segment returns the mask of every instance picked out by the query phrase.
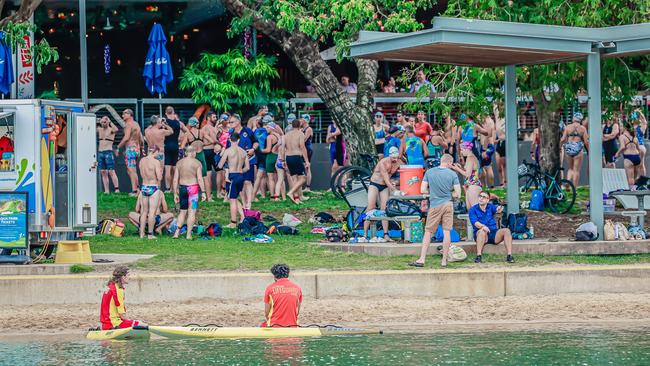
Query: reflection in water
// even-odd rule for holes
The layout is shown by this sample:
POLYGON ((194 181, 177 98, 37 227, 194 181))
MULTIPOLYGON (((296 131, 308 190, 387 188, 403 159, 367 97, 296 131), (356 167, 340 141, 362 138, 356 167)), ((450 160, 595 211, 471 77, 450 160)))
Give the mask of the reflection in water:
POLYGON ((178 340, 156 339, 144 341, 93 342, 80 339, 58 339, 14 341, 0 340, 0 364, 5 365, 196 365, 379 365, 395 366, 409 363, 417 365, 455 364, 474 365, 568 365, 576 364, 595 365, 650 365, 650 326, 638 326, 633 328, 585 327, 566 329, 530 329, 530 324, 527 329, 488 331, 463 329, 450 332, 389 334, 373 336, 349 336, 306 338, 230 340, 202 339, 178 340))
POLYGON ((277 364, 298 365, 303 363, 301 361, 303 354, 302 348, 304 339, 300 338, 279 338, 275 339, 269 339, 265 340, 267 346, 265 348, 265 358, 269 364, 277 364))

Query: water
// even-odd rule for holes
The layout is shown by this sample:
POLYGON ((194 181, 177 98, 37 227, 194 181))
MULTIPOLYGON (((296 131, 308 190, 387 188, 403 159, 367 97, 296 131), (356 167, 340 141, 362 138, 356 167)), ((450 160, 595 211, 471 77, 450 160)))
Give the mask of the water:
POLYGON ((360 336, 262 340, 177 340, 153 339, 149 341, 93 342, 78 338, 68 339, 55 338, 42 340, 0 340, 0 364, 5 365, 252 365, 434 365, 442 364, 471 365, 650 365, 650 325, 631 328, 589 327, 559 330, 554 325, 545 329, 527 330, 477 330, 434 331, 426 333, 397 333, 374 336, 360 336))

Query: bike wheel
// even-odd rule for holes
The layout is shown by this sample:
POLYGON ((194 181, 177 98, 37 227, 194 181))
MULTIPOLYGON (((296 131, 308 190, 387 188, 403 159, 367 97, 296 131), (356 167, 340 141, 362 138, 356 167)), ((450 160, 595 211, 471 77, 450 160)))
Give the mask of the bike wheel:
POLYGON ((564 179, 559 179, 547 190, 545 197, 550 209, 554 212, 562 214, 568 213, 572 209, 576 199, 576 189, 571 181, 564 179))
POLYGON ((330 180, 330 187, 333 194, 338 198, 342 198, 339 193, 339 190, 337 186, 337 181, 339 180, 339 176, 343 174, 352 168, 351 166, 346 166, 344 167, 340 167, 332 176, 330 180))
POLYGON ((367 188, 371 174, 370 170, 364 167, 356 166, 351 166, 344 170, 338 175, 334 185, 335 185, 336 196, 342 199, 344 194, 360 187, 367 188))

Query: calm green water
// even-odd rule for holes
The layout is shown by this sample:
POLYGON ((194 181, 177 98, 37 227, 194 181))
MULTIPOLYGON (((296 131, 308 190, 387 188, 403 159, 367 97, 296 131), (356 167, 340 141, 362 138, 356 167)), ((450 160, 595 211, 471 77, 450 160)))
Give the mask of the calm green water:
POLYGON ((462 330, 450 332, 385 334, 380 336, 362 336, 264 340, 194 340, 176 341, 161 339, 125 342, 92 342, 84 340, 0 341, 0 364, 5 365, 206 365, 210 364, 235 365, 434 365, 442 364, 479 365, 650 365, 650 327, 637 327, 633 329, 607 328, 588 328, 559 331, 552 328, 543 330, 473 331, 462 330))

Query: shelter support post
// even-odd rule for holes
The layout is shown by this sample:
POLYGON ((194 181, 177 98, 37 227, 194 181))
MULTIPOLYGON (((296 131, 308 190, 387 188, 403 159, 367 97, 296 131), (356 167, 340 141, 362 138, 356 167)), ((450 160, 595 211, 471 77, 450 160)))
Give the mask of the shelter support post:
POLYGON ((519 204, 518 164, 518 134, 517 111, 516 86, 516 69, 514 65, 509 65, 505 67, 505 102, 504 107, 506 132, 506 163, 507 193, 508 213, 519 213, 519 204))
POLYGON ((80 69, 81 91, 81 101, 88 107, 88 84, 87 61, 87 42, 86 35, 87 31, 86 26, 86 0, 79 0, 79 28, 80 50, 80 69))
POLYGON ((590 200, 590 220, 598 227, 599 238, 603 238, 604 215, 603 210, 603 201, 602 197, 603 191, 602 164, 602 147, 601 112, 601 76, 600 53, 596 52, 587 55, 587 68, 588 110, 589 125, 588 127, 589 139, 589 178, 590 200))

